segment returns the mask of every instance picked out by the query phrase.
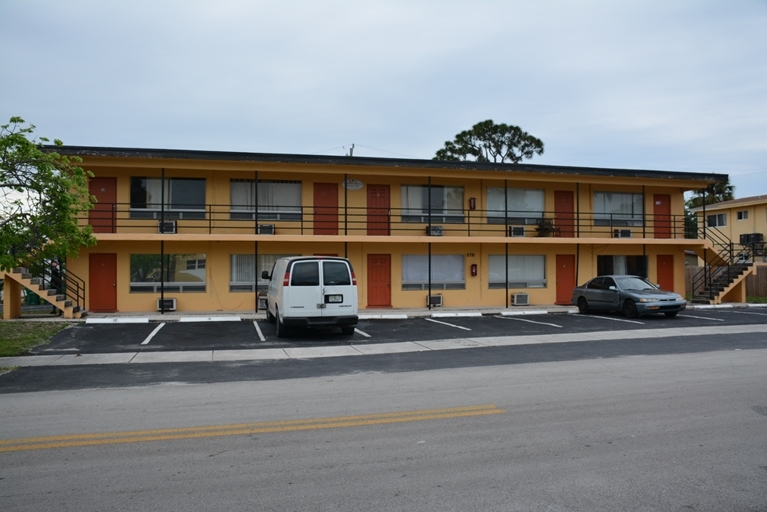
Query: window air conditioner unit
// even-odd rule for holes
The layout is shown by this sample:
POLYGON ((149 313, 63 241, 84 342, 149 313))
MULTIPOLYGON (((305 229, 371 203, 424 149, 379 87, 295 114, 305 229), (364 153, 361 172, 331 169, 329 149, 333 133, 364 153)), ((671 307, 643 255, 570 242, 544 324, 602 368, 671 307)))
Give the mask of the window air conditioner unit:
POLYGON ((630 238, 631 236, 631 230, 629 229, 615 229, 614 232, 614 238, 630 238))
POLYGON ((275 225, 273 224, 259 224, 257 228, 257 233, 261 235, 271 235, 275 234, 275 225))
POLYGON ((529 305, 529 295, 525 293, 516 293, 512 295, 512 304, 515 306, 525 306, 529 305))
POLYGON ((256 298, 258 298, 258 309, 261 310, 266 310, 268 306, 267 301, 267 296, 265 295, 260 295, 256 298))
POLYGON ((524 237, 525 235, 525 230, 524 226, 510 226, 509 229, 509 236, 514 237, 524 237))
POLYGON ((158 221, 158 233, 166 233, 175 234, 177 231, 177 226, 176 221, 158 221))
POLYGON ((427 296, 427 306, 438 307, 442 307, 443 303, 442 299, 442 295, 430 295, 432 296, 427 296))
POLYGON ((427 226, 426 230, 426 234, 429 236, 443 236, 443 226, 427 226))
POLYGON ((157 311, 176 311, 177 307, 177 298, 166 298, 164 299, 157 299, 157 311))

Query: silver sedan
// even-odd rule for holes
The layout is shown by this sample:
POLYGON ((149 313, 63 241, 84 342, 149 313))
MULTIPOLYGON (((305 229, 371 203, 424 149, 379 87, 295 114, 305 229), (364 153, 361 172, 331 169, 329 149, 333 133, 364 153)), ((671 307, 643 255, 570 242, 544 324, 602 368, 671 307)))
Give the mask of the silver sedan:
POLYGON ((669 317, 674 317, 680 311, 685 309, 687 303, 682 296, 674 292, 662 290, 645 279, 637 276, 617 275, 607 275, 597 277, 574 289, 572 296, 572 303, 578 306, 579 312, 585 314, 591 311, 621 311, 628 317, 633 318, 644 315, 662 313, 669 317))

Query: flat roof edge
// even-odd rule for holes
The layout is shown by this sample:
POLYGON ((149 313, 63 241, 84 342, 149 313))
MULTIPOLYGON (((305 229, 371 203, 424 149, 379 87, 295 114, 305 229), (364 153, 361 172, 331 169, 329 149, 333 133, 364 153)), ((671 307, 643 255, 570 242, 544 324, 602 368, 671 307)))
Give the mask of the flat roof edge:
POLYGON ((265 163, 285 163, 317 165, 338 165, 384 167, 410 167, 430 169, 469 170, 497 172, 536 173, 601 176, 642 177, 661 179, 699 180, 710 182, 723 182, 729 179, 728 174, 651 170, 604 168, 521 163, 516 164, 504 163, 489 163, 469 161, 448 161, 416 159, 310 155, 197 150, 104 147, 84 146, 55 146, 49 145, 44 148, 68 156, 157 159, 183 159, 196 160, 265 163))

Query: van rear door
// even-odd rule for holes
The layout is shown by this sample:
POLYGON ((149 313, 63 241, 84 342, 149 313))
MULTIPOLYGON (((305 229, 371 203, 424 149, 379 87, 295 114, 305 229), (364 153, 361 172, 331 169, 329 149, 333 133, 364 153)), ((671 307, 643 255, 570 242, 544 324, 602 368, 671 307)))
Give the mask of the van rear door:
POLYGON ((315 260, 293 262, 289 269, 291 285, 283 288, 283 302, 286 306, 282 316, 295 317, 307 317, 322 316, 323 306, 322 288, 320 282, 320 262, 315 260))
POLYGON ((352 271, 348 262, 339 260, 324 260, 322 263, 322 300, 324 304, 322 316, 332 317, 356 315, 357 297, 357 289, 353 282, 352 271))

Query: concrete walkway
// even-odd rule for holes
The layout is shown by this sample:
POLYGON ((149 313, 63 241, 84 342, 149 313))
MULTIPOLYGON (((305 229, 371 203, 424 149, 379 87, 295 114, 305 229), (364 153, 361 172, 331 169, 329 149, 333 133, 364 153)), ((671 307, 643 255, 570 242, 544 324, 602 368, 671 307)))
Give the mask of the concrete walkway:
MULTIPOLYGON (((485 337, 470 337, 446 340, 413 341, 375 344, 366 344, 364 340, 354 341, 347 345, 312 347, 184 351, 107 353, 103 354, 41 355, 0 358, 0 366, 11 367, 161 363, 257 361, 359 356, 415 352, 538 344, 620 340, 644 338, 663 338, 767 332, 767 326, 763 324, 750 325, 738 325, 631 330, 515 336, 485 337)), ((456 317, 474 317, 484 315, 540 315, 556 313, 572 313, 578 310, 570 307, 551 306, 539 308, 440 310, 419 310, 390 312, 360 311, 360 319, 431 317, 435 318, 456 317)), ((142 323, 152 321, 236 321, 258 319, 259 315, 217 312, 208 314, 182 315, 178 314, 152 315, 146 316, 127 314, 92 315, 87 321, 91 323, 142 323)), ((689 309, 714 309, 713 305, 689 309)), ((725 305, 716 308, 732 308, 737 306, 725 305)), ((753 307, 767 307, 767 305, 749 305, 753 307)))

